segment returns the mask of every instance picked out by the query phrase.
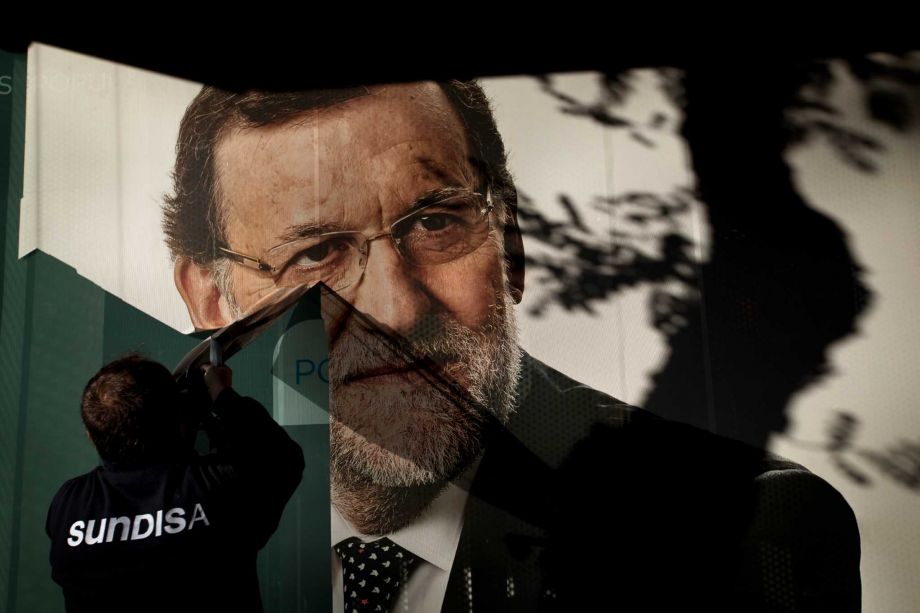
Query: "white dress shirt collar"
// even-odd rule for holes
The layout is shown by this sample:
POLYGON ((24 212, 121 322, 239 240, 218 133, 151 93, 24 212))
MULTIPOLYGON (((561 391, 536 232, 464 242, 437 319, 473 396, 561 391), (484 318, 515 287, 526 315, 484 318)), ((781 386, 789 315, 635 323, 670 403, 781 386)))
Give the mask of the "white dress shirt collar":
MULTIPOLYGON (((453 564, 462 530, 465 505, 469 494, 468 489, 479 462, 478 458, 474 463, 461 477, 450 483, 418 518, 403 528, 386 536, 391 540, 420 558, 436 566, 442 570, 449 572, 453 564)), ((345 539, 355 536, 366 542, 378 539, 383 535, 365 535, 353 527, 333 506, 331 514, 331 534, 333 546, 345 539)))

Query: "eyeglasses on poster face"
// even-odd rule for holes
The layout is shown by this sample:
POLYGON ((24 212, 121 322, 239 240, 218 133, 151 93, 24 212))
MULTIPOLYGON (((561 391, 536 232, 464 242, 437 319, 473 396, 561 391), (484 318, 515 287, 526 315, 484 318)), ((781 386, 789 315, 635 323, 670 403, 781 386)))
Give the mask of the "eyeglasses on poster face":
POLYGON ((394 222, 386 232, 370 235, 355 231, 332 231, 298 238, 272 247, 259 256, 247 254, 224 247, 218 248, 223 257, 271 278, 277 287, 311 286, 321 281, 334 290, 339 291, 357 283, 364 274, 371 242, 388 236, 404 261, 411 266, 424 267, 447 263, 473 252, 484 243, 492 230, 491 212, 494 208, 490 188, 483 194, 462 188, 447 188, 417 203, 415 210, 394 222))

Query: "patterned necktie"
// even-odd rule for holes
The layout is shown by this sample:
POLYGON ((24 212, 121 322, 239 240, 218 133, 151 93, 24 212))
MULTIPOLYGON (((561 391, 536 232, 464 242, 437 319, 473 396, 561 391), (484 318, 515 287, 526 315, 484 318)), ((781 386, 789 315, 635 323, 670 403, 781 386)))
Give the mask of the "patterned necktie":
POLYGON ((369 543, 363 543, 357 536, 339 542, 334 548, 342 561, 344 593, 344 609, 346 613, 388 612, 395 601, 400 587, 405 585, 417 559, 409 552, 385 537, 369 543))

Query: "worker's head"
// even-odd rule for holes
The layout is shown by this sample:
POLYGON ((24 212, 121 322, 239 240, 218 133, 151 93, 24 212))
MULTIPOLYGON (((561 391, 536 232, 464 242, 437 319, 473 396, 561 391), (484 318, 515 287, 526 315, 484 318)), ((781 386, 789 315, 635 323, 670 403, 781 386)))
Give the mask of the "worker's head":
POLYGON ((81 407, 81 415, 88 434, 102 459, 108 462, 129 464, 140 463, 164 456, 177 448, 180 443, 180 398, 175 380, 164 366, 136 354, 132 354, 107 364, 95 374, 85 387, 81 407))

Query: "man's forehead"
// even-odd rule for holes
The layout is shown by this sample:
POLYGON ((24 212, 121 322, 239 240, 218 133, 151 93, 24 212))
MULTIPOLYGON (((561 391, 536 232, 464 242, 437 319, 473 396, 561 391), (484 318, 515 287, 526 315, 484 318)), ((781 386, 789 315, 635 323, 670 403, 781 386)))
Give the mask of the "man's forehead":
MULTIPOLYGON (((235 162, 252 162, 254 155, 267 162, 275 162, 265 169, 281 168, 284 154, 323 156, 329 163, 361 162, 353 157, 356 152, 366 159, 379 155, 387 149, 414 142, 425 142, 464 161, 469 157, 466 136, 461 123, 442 90, 435 83, 414 83, 371 87, 366 94, 329 107, 304 111, 293 115, 287 120, 259 127, 230 127, 220 139, 216 148, 219 170, 235 162)), ((417 156, 426 161, 424 151, 417 156)))
POLYGON ((441 89, 434 83, 378 86, 370 89, 368 94, 328 108, 304 112, 284 122, 256 128, 230 129, 217 146, 216 162, 222 200, 231 218, 251 212, 256 199, 262 214, 291 214, 292 200, 312 207, 337 206, 344 192, 357 199, 374 192, 385 198, 392 196, 396 200, 414 197, 408 192, 423 184, 470 184, 473 170, 468 160, 468 149, 462 124, 441 89))

